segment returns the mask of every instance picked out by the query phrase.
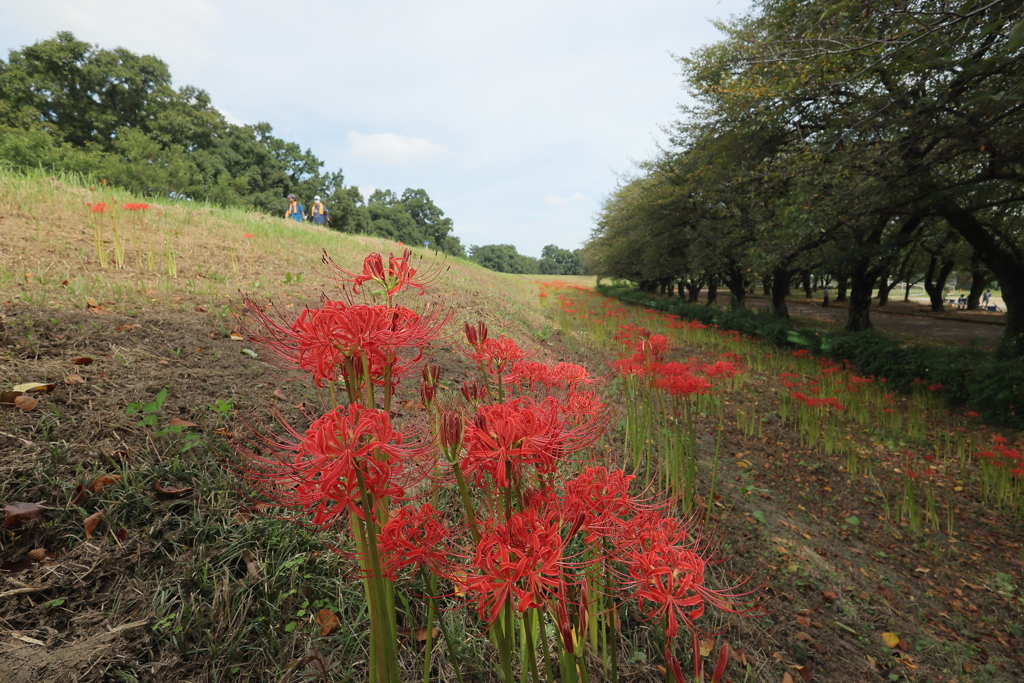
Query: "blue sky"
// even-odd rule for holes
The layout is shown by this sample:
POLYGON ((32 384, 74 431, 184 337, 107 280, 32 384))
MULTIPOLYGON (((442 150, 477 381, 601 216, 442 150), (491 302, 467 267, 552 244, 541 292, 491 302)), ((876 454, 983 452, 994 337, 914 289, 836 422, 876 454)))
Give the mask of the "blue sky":
POLYGON ((538 256, 546 243, 575 249, 588 237, 601 202, 637 161, 653 155, 684 96, 674 55, 683 55, 720 37, 710 20, 747 12, 747 0, 524 1, 507 3, 454 0, 352 2, 303 0, 0 0, 0 49, 6 52, 70 29, 81 40, 158 56, 169 65, 177 86, 189 84, 208 90, 215 105, 234 123, 270 122, 278 136, 312 149, 329 170, 343 169, 347 183, 367 188, 423 188, 450 217, 463 244, 512 243, 523 253, 538 256))

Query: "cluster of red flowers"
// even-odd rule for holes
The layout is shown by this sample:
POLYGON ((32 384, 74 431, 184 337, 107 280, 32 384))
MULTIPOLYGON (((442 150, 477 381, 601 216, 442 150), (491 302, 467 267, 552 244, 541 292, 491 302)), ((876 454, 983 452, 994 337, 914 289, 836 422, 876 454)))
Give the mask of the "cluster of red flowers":
POLYGON ((88 204, 90 210, 94 213, 103 213, 107 211, 108 205, 104 202, 99 202, 92 204, 88 204))
POLYGON ((149 210, 150 206, 145 203, 130 203, 122 205, 122 208, 126 210, 133 211, 142 211, 149 210))
POLYGON ((1005 437, 995 435, 992 439, 993 445, 991 450, 978 451, 975 455, 983 464, 1001 469, 1007 470, 1016 477, 1024 479, 1024 457, 1019 450, 1011 448, 1007 445, 1008 441, 1005 437))
MULTIPOLYGON (((425 291, 409 249, 398 257, 367 256, 360 273, 351 273, 324 259, 344 286, 345 298, 303 310, 290 322, 280 310, 245 297, 243 332, 270 352, 279 366, 307 373, 318 387, 329 387, 334 406, 302 431, 282 422, 288 438, 258 428, 237 445, 248 481, 270 502, 293 509, 303 522, 322 528, 361 530, 353 540, 361 558, 375 552, 363 568, 391 580, 420 569, 446 580, 474 603, 481 620, 492 624, 506 606, 519 612, 536 608, 553 612, 568 650, 575 646, 568 611, 586 612, 591 584, 589 564, 601 563, 620 578, 615 599, 635 602, 645 616, 664 624, 669 641, 704 612, 705 604, 739 612, 748 608, 742 595, 712 591, 705 584, 705 569, 714 551, 663 507, 631 496, 632 476, 588 463, 590 447, 606 432, 610 411, 588 388, 597 381, 583 366, 569 363, 545 364, 532 359, 510 338, 490 336, 485 324, 465 325, 466 354, 482 376, 461 386, 465 404, 457 405, 458 392, 441 393, 440 369, 424 366, 419 390, 429 427, 396 426, 389 411, 390 398, 424 357, 424 350, 439 344, 452 313, 427 306, 418 312, 391 303, 391 297, 405 290, 425 291), (449 486, 457 486, 463 504, 460 513, 418 502, 449 486), (374 282, 388 295, 388 305, 361 303, 348 298, 374 282), (373 386, 385 388, 384 410, 374 405, 373 386), (587 550, 577 551, 579 534, 587 550)), ((630 349, 631 372, 644 373, 658 387, 676 397, 707 392, 713 380, 733 377, 739 370, 732 355, 713 363, 665 362, 669 340, 637 325, 622 326, 615 336, 630 349)))

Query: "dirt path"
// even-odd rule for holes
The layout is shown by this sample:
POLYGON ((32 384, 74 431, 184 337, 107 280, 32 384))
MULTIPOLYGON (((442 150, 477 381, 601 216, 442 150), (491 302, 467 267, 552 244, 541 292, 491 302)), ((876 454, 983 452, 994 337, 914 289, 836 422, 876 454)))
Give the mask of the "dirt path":
MULTIPOLYGON (((964 344, 971 343, 978 343, 987 348, 996 348, 1003 331, 1003 326, 991 323, 895 313, 890 313, 873 308, 871 312, 871 320, 876 327, 882 330, 931 339, 964 344)), ((819 304, 810 304, 797 301, 787 301, 791 316, 844 323, 848 313, 846 306, 832 306, 826 309, 819 304)), ((771 305, 769 299, 757 298, 747 298, 747 307, 755 309, 767 309, 771 305)))

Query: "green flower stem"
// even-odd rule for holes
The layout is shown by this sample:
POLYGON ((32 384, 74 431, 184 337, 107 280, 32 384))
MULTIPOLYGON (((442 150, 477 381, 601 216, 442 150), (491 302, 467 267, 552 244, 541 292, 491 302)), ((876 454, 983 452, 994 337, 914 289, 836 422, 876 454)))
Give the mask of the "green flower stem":
POLYGON ((538 615, 537 610, 529 610, 524 617, 523 622, 525 626, 525 646, 527 659, 531 678, 533 683, 540 683, 536 660, 536 656, 534 644, 534 631, 535 629, 534 620, 538 615))
POLYGON ((428 589, 426 631, 425 642, 425 650, 423 666, 423 683, 429 683, 430 675, 433 640, 433 626, 435 611, 435 606, 433 597, 436 592, 436 577, 432 574, 428 574, 421 566, 421 573, 426 580, 428 589))
POLYGON ((538 619, 540 634, 540 649, 545 669, 545 673, 547 678, 548 683, 554 683, 555 679, 554 677, 548 650, 548 639, 546 631, 546 610, 542 609, 538 611, 538 619))

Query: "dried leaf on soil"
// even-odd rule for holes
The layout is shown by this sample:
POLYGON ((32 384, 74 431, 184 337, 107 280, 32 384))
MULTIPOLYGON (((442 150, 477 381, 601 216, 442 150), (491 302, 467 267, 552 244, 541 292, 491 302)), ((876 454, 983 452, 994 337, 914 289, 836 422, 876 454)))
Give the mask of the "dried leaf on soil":
POLYGON ((14 399, 14 405, 22 411, 27 412, 34 410, 38 406, 39 400, 25 394, 18 396, 14 399))
POLYGON ((325 637, 335 630, 340 626, 340 622, 338 618, 331 610, 325 609, 320 609, 317 614, 316 621, 321 626, 320 635, 325 637))
POLYGON ((15 399, 23 394, 23 392, 17 391, 8 391, 0 393, 0 405, 15 406, 15 399))
POLYGON ((248 573, 253 579, 259 579, 260 575, 258 562, 251 552, 248 550, 243 550, 242 557, 246 565, 248 573))
POLYGON ((286 394, 280 389, 275 389, 271 396, 280 400, 288 400, 286 394))
POLYGON ((94 479, 89 486, 88 490, 93 493, 98 494, 102 492, 107 487, 123 479, 123 475, 118 475, 104 474, 94 479))
POLYGON ((68 385, 72 385, 83 384, 87 381, 78 374, 71 374, 64 379, 64 383, 68 385))
POLYGON ((90 357, 79 357, 73 360, 73 364, 76 365, 83 366, 92 364, 94 361, 94 359, 90 357))
POLYGON ((69 506, 77 506, 85 500, 88 496, 88 492, 83 484, 78 484, 76 487, 75 493, 69 502, 69 506))
POLYGON ((783 676, 782 683, 795 683, 795 682, 792 676, 789 672, 785 672, 783 676))
POLYGON ((43 548, 35 548, 27 553, 26 557, 34 562, 43 562, 53 555, 43 548))
POLYGON ((116 332, 131 332, 141 328, 141 324, 132 324, 128 325, 120 324, 115 327, 116 332))
POLYGON ((814 642, 814 638, 805 632, 800 631, 796 635, 796 639, 806 642, 814 642))
POLYGON ((13 391, 26 393, 33 392, 43 393, 51 391, 55 388, 55 384, 47 384, 35 382, 29 382, 14 386, 13 391))
POLYGON ((174 427, 174 426, 183 427, 198 427, 199 425, 195 423, 177 418, 170 418, 168 425, 174 427))
POLYGON ((173 486, 164 487, 159 480, 155 480, 152 486, 153 490, 160 496, 173 497, 181 497, 189 494, 193 491, 193 487, 171 487, 173 486))
POLYGON ((4 507, 5 518, 3 526, 7 528, 14 528, 27 521, 40 517, 45 508, 39 504, 31 503, 14 503, 4 507))
POLYGON ((105 509, 102 509, 84 519, 84 527, 87 539, 92 539, 94 538, 93 534, 105 513, 105 509))
POLYGON ((231 332, 229 336, 231 340, 240 341, 244 340, 244 336, 236 332, 231 332))
POLYGON ((890 648, 896 648, 900 641, 900 637, 893 632, 885 632, 881 634, 881 635, 886 645, 890 648))
MULTIPOLYGON (((421 642, 427 640, 427 630, 424 626, 424 628, 420 628, 413 631, 413 636, 414 640, 421 642)), ((439 634, 439 629, 435 626, 432 630, 432 639, 436 639, 439 634)))
POLYGON ((797 670, 801 677, 804 683, 810 683, 812 680, 813 674, 808 666, 795 665, 792 667, 797 670))
POLYGON ((15 574, 33 568, 34 562, 27 557, 20 560, 14 561, 10 561, 0 564, 0 572, 8 572, 15 574))
POLYGON ((699 649, 701 657, 708 657, 714 649, 715 643, 714 637, 709 639, 699 639, 699 649))

